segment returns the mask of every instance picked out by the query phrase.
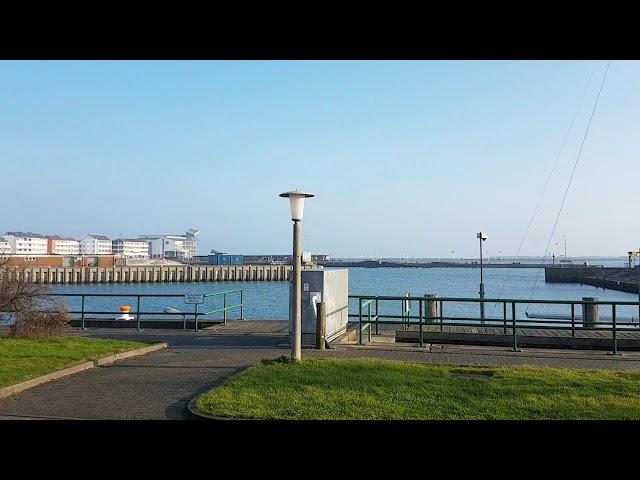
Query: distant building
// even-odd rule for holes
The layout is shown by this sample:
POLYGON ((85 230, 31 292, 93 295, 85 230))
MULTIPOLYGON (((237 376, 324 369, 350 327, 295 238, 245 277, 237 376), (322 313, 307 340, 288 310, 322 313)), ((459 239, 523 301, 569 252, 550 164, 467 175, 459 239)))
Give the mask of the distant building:
POLYGON ((291 265, 291 255, 243 255, 243 263, 249 265, 291 265))
POLYGON ((6 261, 8 266, 50 267, 90 267, 113 268, 115 265, 115 255, 106 255, 84 256, 80 258, 74 255, 0 255, 0 260, 6 261))
POLYGON ((198 230, 188 229, 185 235, 149 235, 139 236, 137 240, 145 240, 149 242, 150 248, 150 254, 151 258, 184 259, 190 259, 196 255, 198 250, 198 241, 197 236, 200 232, 198 230))
POLYGON ((9 254, 13 253, 12 250, 10 242, 2 236, 0 236, 0 254, 9 254))
POLYGON ((125 239, 119 238, 112 241, 112 247, 114 255, 130 258, 149 258, 150 250, 150 245, 147 240, 135 239, 125 239))
POLYGON ((211 265, 243 265, 243 255, 234 255, 217 252, 208 255, 196 256, 193 257, 194 263, 197 263, 211 265))
POLYGON ((8 232, 5 235, 6 240, 9 242, 12 254, 21 255, 46 255, 48 252, 48 239, 46 236, 29 232, 8 232))
POLYGON ((84 255, 105 255, 112 254, 112 242, 108 237, 101 235, 90 234, 80 242, 80 253, 84 255))
POLYGON ((50 236, 49 235, 48 239, 48 244, 47 253, 57 255, 80 255, 80 241, 74 239, 70 237, 50 236))
MULTIPOLYGON (((292 255, 243 255, 243 263, 247 265, 292 265, 292 255)), ((302 264, 320 263, 330 261, 331 257, 327 255, 313 255, 309 252, 302 252, 302 264)))

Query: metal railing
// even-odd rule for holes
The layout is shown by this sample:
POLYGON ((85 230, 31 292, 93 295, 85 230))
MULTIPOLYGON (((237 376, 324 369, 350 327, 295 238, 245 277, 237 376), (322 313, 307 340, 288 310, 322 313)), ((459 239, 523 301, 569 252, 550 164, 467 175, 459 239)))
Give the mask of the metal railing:
MULTIPOLYGON (((618 355, 617 332, 633 331, 638 332, 640 328, 640 301, 606 301, 558 300, 467 298, 453 297, 420 297, 407 295, 401 296, 383 296, 349 295, 349 299, 355 299, 358 303, 358 314, 349 313, 349 318, 358 318, 359 341, 362 345, 362 331, 369 329, 369 341, 371 341, 371 328, 373 324, 378 335, 378 325, 401 325, 404 330, 409 326, 417 326, 420 347, 424 347, 424 327, 437 325, 443 331, 444 326, 479 327, 501 327, 503 335, 512 334, 512 351, 518 351, 518 329, 543 329, 570 330, 573 338, 576 331, 611 331, 612 353, 618 355), (447 311, 456 311, 450 306, 457 303, 487 303, 502 304, 502 318, 486 317, 444 315, 444 305, 448 304, 447 311), (562 319, 546 318, 542 315, 531 318, 517 318, 517 306, 542 305, 568 305, 571 313, 562 319), (611 306, 611 317, 601 317, 597 323, 585 322, 583 318, 578 318, 576 314, 576 306, 611 306), (638 321, 634 317, 618 319, 618 309, 623 306, 632 306, 638 308, 638 321), (401 301, 401 315, 383 314, 379 308, 382 303, 390 311, 396 309, 387 304, 401 301), (438 302, 437 316, 431 316, 423 305, 428 302, 438 302), (412 315, 410 306, 412 301, 418 302, 418 313, 412 315), (363 315, 363 307, 368 307, 367 315, 363 315), (371 304, 375 305, 375 312, 371 314, 371 304)), ((547 314, 551 317, 559 315, 547 314)))
POLYGON ((363 345, 362 338, 363 329, 368 329, 368 341, 371 341, 371 329, 372 321, 375 322, 376 330, 376 334, 378 334, 378 314, 377 310, 378 304, 377 300, 375 300, 376 312, 375 310, 374 315, 372 318, 371 307, 374 302, 374 299, 363 302, 361 300, 359 303, 359 316, 360 320, 359 327, 359 343, 363 345), (363 327, 362 318, 362 311, 363 307, 367 307, 367 316, 368 320, 363 327))
POLYGON ((117 298, 136 298, 136 308, 126 313, 134 315, 136 322, 136 330, 141 331, 142 316, 153 317, 157 317, 182 315, 183 319, 183 329, 187 328, 187 316, 192 316, 194 323, 194 330, 198 332, 198 319, 213 315, 217 313, 223 313, 223 318, 220 323, 227 325, 227 311, 240 308, 240 320, 244 319, 243 289, 232 290, 202 294, 205 299, 223 296, 223 307, 204 312, 199 312, 199 304, 194 304, 194 312, 189 312, 168 308, 163 311, 147 311, 142 309, 144 299, 153 298, 185 298, 185 294, 136 294, 116 293, 112 294, 98 293, 93 294, 67 293, 51 293, 44 295, 47 297, 61 297, 80 298, 80 310, 69 310, 69 314, 80 315, 81 329, 86 329, 85 324, 85 315, 120 315, 124 312, 107 309, 101 310, 89 310, 85 309, 86 298, 102 298, 106 297, 117 298), (228 300, 227 295, 236 293, 239 293, 239 304, 233 305, 228 305, 228 300))
POLYGON ((203 315, 211 315, 217 313, 223 312, 223 317, 224 325, 227 325, 227 311, 233 309, 240 308, 240 320, 244 319, 243 296, 243 289, 235 289, 237 290, 232 290, 207 294, 205 294, 205 298, 215 297, 216 296, 223 295, 223 308, 215 309, 208 312, 203 313, 203 315), (237 305, 228 306, 227 301, 227 294, 238 293, 239 291, 239 304, 237 305))

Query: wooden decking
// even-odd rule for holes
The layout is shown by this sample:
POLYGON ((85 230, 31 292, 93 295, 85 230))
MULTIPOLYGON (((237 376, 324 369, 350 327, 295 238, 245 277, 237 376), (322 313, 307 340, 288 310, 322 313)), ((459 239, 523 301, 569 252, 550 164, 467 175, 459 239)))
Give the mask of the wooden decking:
MULTIPOLYGON (((611 331, 587 330, 576 328, 573 333, 569 330, 533 328, 516 328, 517 347, 577 348, 582 349, 592 349, 613 350, 613 336, 611 331)), ((472 345, 513 346, 513 332, 511 328, 495 327, 465 326, 448 326, 430 325, 423 327, 423 339, 424 343, 472 345)), ((419 343, 419 327, 414 325, 406 327, 398 325, 378 325, 378 335, 394 337, 396 342, 411 343, 419 343)), ((616 331, 618 350, 640 350, 640 328, 636 331, 616 331)), ((359 324, 351 322, 350 327, 357 330, 359 324)), ((365 342, 368 338, 368 331, 362 335, 365 342)), ((375 333, 375 325, 371 332, 375 333)))

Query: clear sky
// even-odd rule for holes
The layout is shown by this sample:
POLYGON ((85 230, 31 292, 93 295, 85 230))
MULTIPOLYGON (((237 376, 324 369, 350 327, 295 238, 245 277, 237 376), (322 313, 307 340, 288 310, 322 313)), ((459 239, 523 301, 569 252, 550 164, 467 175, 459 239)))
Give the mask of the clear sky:
MULTIPOLYGON (((291 225, 288 202, 277 194, 296 188, 317 194, 305 207, 303 249, 336 256, 445 257, 477 256, 476 231, 486 231, 485 255, 514 255, 591 73, 596 69, 572 132, 522 250, 521 255, 542 255, 583 137, 607 61, 201 61, 59 61, 0 62, 0 175, 3 190, 0 231, 17 230, 82 237, 89 233, 128 237, 141 234, 182 233, 192 227, 200 230, 200 254, 215 249, 237 254, 288 253, 291 249, 291 225)), ((569 255, 621 255, 640 246, 639 144, 640 140, 640 62, 615 60, 610 67, 588 138, 552 242, 556 254, 562 253, 562 235, 566 235, 569 255)))

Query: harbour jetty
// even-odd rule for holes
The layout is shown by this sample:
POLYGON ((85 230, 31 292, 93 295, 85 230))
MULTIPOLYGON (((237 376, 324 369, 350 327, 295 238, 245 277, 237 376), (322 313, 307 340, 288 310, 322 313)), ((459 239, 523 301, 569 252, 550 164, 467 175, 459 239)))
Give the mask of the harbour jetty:
POLYGON ((128 266, 104 267, 42 267, 36 266, 23 268, 23 272, 27 280, 37 283, 52 284, 122 283, 153 283, 176 282, 207 282, 230 281, 288 281, 292 269, 292 265, 217 265, 213 266, 203 265, 162 265, 160 266, 128 266))
MULTIPOLYGON (((340 267, 345 268, 349 267, 388 268, 480 268, 480 263, 476 261, 470 262, 447 262, 443 261, 421 262, 398 261, 384 260, 362 260, 360 261, 326 261, 317 263, 327 267, 340 267)), ((483 268, 545 268, 549 264, 541 263, 522 263, 518 262, 506 263, 495 263, 483 262, 483 268)))
POLYGON ((640 293, 640 267, 630 268, 623 268, 594 266, 548 267, 545 268, 545 281, 549 283, 578 283, 583 284, 631 293, 640 293))

